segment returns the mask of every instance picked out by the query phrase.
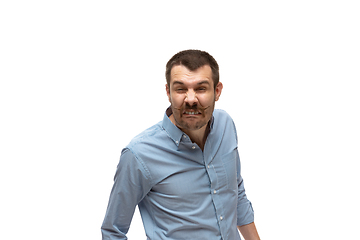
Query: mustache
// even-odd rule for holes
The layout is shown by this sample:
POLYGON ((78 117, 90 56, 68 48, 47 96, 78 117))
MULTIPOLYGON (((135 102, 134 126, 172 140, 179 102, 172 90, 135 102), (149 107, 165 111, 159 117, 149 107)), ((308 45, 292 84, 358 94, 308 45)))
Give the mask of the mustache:
POLYGON ((175 109, 179 111, 187 110, 191 110, 198 111, 196 110, 204 111, 210 107, 211 106, 204 107, 200 107, 197 105, 189 106, 191 105, 187 104, 184 107, 180 108, 172 107, 175 109))

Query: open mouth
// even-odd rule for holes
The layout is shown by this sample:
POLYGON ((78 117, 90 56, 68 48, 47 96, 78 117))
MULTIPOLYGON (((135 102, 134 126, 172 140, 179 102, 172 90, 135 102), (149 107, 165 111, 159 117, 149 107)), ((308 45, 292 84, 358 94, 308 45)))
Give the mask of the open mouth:
POLYGON ((183 114, 192 115, 197 115, 201 113, 198 111, 184 111, 183 114))

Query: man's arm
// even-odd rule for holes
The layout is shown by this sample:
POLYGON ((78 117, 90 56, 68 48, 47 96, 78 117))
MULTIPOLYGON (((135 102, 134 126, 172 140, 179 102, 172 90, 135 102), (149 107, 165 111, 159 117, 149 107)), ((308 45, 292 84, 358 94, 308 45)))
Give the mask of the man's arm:
POLYGON ((242 235, 245 239, 246 240, 260 240, 260 238, 259 236, 255 225, 254 222, 249 224, 241 226, 238 226, 238 228, 242 235))
POLYGON ((146 194, 150 188, 149 183, 150 181, 142 164, 141 165, 129 149, 124 149, 121 155, 119 164, 115 175, 113 188, 111 193, 107 210, 104 221, 101 228, 102 236, 102 240, 125 240, 127 239, 126 235, 128 231, 136 206, 139 202, 146 194))

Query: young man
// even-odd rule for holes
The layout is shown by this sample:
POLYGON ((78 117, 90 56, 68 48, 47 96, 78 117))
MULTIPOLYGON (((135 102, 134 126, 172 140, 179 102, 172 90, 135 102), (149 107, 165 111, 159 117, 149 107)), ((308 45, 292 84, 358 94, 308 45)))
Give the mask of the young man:
POLYGON ((187 50, 178 53, 171 58, 166 66, 166 90, 171 106, 166 110, 163 120, 134 138, 122 152, 102 229, 103 240, 116 240, 125 239, 128 231, 135 208, 138 204, 147 237, 151 240, 240 240, 238 228, 246 240, 260 240, 254 222, 254 216, 251 204, 246 196, 243 182, 240 172, 240 163, 237 147, 237 138, 235 126, 229 115, 223 111, 214 109, 215 103, 220 97, 223 86, 219 79, 219 67, 214 58, 206 52, 195 50, 187 50))

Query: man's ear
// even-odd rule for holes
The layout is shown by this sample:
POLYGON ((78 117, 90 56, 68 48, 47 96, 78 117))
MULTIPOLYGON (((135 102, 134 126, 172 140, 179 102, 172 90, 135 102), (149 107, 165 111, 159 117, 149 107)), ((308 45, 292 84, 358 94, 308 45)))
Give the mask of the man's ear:
POLYGON ((169 102, 171 103, 170 93, 170 89, 168 85, 169 84, 165 84, 167 94, 169 102))
POLYGON ((223 84, 220 82, 219 81, 215 89, 215 101, 218 101, 221 94, 223 88, 223 84))

